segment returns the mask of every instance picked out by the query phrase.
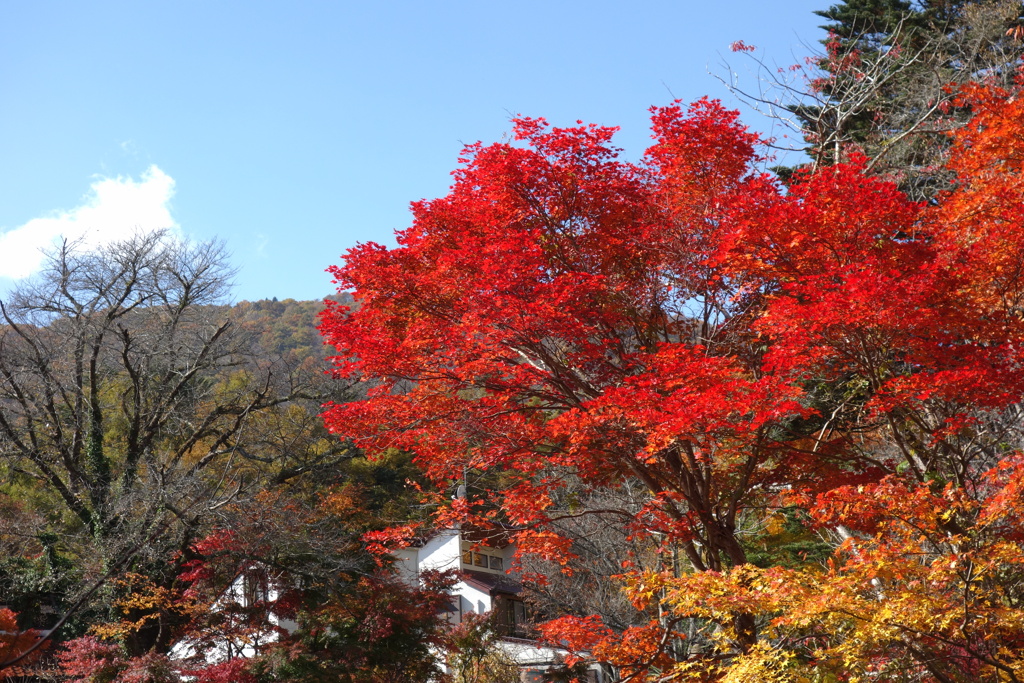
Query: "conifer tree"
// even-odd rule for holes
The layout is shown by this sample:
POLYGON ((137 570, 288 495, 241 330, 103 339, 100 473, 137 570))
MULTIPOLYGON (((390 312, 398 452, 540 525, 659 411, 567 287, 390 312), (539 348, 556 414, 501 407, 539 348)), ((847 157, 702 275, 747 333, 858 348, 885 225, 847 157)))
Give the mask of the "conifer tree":
POLYGON ((846 160, 853 149, 868 156, 871 171, 892 176, 913 199, 927 200, 950 185, 951 175, 939 167, 949 147, 949 133, 965 125, 972 112, 952 104, 961 85, 980 80, 1003 86, 1011 84, 1020 63, 1021 47, 1015 28, 1021 20, 1021 3, 1017 0, 845 0, 817 13, 826 20, 825 53, 815 61, 816 72, 808 74, 808 96, 789 107, 800 125, 814 166, 831 165, 846 160))

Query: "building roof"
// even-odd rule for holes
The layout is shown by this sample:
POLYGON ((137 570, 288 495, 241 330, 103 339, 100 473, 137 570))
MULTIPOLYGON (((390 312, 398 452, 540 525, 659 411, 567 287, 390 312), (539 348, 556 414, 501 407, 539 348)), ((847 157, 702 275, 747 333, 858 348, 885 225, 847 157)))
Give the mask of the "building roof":
POLYGON ((485 547, 501 549, 510 545, 512 541, 512 536, 517 529, 505 526, 497 526, 485 529, 464 524, 461 528, 432 528, 410 539, 409 546, 416 548, 422 547, 430 540, 442 533, 458 532, 462 540, 485 547))
POLYGON ((490 594, 501 593, 513 595, 519 595, 522 591, 522 585, 518 582, 506 575, 481 572, 470 570, 464 570, 462 573, 462 579, 468 584, 476 588, 487 592, 490 594))

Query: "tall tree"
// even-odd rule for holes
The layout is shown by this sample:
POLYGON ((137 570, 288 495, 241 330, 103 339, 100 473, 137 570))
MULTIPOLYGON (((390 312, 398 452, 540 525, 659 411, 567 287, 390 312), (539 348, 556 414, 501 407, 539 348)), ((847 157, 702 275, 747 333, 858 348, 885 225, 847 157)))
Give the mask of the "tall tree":
MULTIPOLYGON (((251 337, 225 304, 232 273, 221 244, 180 242, 164 232, 137 236, 91 252, 69 242, 50 254, 42 273, 14 290, 0 305, 0 463, 4 490, 26 510, 44 517, 37 533, 50 561, 48 571, 67 577, 50 599, 53 616, 38 625, 47 627, 90 585, 130 568, 168 586, 179 571, 167 560, 190 545, 214 510, 240 496, 249 495, 270 477, 284 478, 308 469, 314 456, 330 462, 345 446, 321 440, 320 445, 304 451, 291 424, 313 417, 316 407, 301 406, 302 399, 316 405, 323 396, 314 382, 320 370, 280 357, 258 355, 251 337), (288 437, 292 449, 271 448, 288 437)), ((157 620, 128 645, 138 652, 167 647, 172 629, 157 620)), ((93 602, 94 609, 109 610, 116 589, 112 584, 100 592, 107 602, 93 602)))
POLYGON ((361 303, 355 312, 337 306, 324 318, 323 333, 339 348, 338 373, 371 382, 367 401, 332 406, 326 423, 371 451, 407 448, 442 488, 470 472, 492 472, 487 496, 455 497, 439 515, 443 521, 514 525, 522 551, 569 564, 574 547, 556 525, 579 510, 566 484, 614 488, 642 481, 643 503, 618 509, 633 533, 654 535, 665 563, 653 567, 622 556, 624 586, 637 608, 658 616, 618 631, 586 615, 567 615, 544 627, 552 640, 590 651, 620 666, 633 680, 851 680, 860 676, 896 680, 1020 680, 1022 625, 1018 523, 1022 323, 1019 308, 1024 245, 1009 216, 1020 206, 1021 177, 1015 154, 1022 120, 1016 91, 974 88, 954 104, 980 113, 959 133, 949 167, 960 182, 930 205, 910 201, 894 184, 868 174, 863 156, 806 174, 788 192, 754 171, 756 138, 715 102, 654 111, 655 142, 640 165, 617 161, 611 129, 589 126, 550 130, 541 119, 517 119, 514 143, 469 146, 447 197, 414 204, 414 222, 392 250, 371 243, 351 249, 334 275, 361 303), (802 522, 836 538, 838 547, 827 563, 780 554, 751 545, 794 509, 802 522))
MULTIPOLYGON (((324 331, 349 359, 342 367, 379 381, 366 402, 337 407, 327 415, 334 429, 352 428, 368 449, 397 445, 413 450, 436 480, 457 478, 464 468, 503 469, 505 487, 496 493, 508 523, 530 526, 518 538, 521 549, 554 558, 568 548, 548 526, 553 490, 560 486, 559 468, 569 468, 589 485, 615 485, 625 477, 642 480, 649 494, 642 507, 627 513, 637 527, 675 543, 696 571, 718 571, 747 563, 740 518, 794 467, 780 457, 773 424, 801 414, 800 390, 783 379, 759 371, 761 355, 746 329, 757 314, 761 292, 747 290, 742 280, 717 277, 708 265, 721 248, 721 212, 739 198, 765 197, 765 181, 746 174, 756 140, 715 103, 701 102, 687 114, 672 106, 655 114, 656 143, 644 168, 615 161, 610 129, 594 127, 547 130, 543 120, 518 120, 517 137, 528 145, 474 146, 448 197, 415 205, 416 221, 392 251, 371 244, 352 250, 336 275, 343 286, 353 287, 363 306, 356 313, 328 317, 324 331)), ((732 624, 742 650, 757 640, 754 616, 738 609, 732 624)))

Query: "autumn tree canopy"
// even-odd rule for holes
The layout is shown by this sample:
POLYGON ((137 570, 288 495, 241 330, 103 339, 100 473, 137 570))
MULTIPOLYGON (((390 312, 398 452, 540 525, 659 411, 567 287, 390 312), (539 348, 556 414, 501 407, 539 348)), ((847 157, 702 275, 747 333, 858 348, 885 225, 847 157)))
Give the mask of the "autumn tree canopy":
POLYGON ((1021 425, 1024 241, 1016 219, 1024 196, 1020 158, 1024 112, 1015 91, 974 85, 960 91, 956 105, 973 111, 971 123, 957 132, 946 165, 958 182, 930 205, 912 202, 890 180, 866 174, 862 156, 799 176, 788 190, 758 171, 760 141, 715 101, 653 110, 653 144, 638 164, 619 160, 611 127, 550 128, 543 119, 518 118, 512 143, 467 146, 448 196, 413 204, 414 221, 392 250, 371 242, 351 249, 334 273, 341 289, 354 291, 359 309, 334 306, 321 328, 338 350, 337 374, 366 381, 368 399, 330 407, 326 423, 374 454, 397 448, 410 451, 442 491, 467 478, 480 482, 467 498, 447 499, 438 520, 514 526, 520 549, 566 565, 574 551, 559 522, 576 515, 615 514, 633 534, 656 540, 656 557, 622 554, 620 579, 630 600, 651 619, 622 631, 584 614, 549 614, 546 637, 611 662, 633 680, 850 680, 1015 681, 1024 678, 1020 503, 1022 487, 1021 425), (566 489, 580 483, 610 491, 639 484, 644 494, 615 509, 590 509, 566 489), (825 558, 777 551, 787 527, 832 540, 825 558))

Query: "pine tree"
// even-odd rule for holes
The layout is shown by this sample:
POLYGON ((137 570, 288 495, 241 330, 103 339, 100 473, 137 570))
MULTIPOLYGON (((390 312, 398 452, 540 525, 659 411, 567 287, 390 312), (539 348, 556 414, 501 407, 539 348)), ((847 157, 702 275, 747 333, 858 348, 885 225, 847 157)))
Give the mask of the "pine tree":
POLYGON ((815 14, 831 22, 821 27, 842 40, 848 45, 857 44, 862 47, 873 42, 876 49, 891 35, 908 20, 915 23, 921 19, 921 13, 914 10, 910 2, 905 0, 846 0, 825 10, 815 12, 815 14))
POLYGON ((1011 83, 1020 64, 1021 48, 1012 29, 1021 19, 1021 2, 1015 0, 927 0, 913 3, 906 0, 847 0, 815 13, 829 21, 821 27, 828 31, 824 53, 816 62, 818 71, 809 78, 810 99, 791 107, 803 129, 813 166, 830 165, 846 160, 853 150, 867 155, 870 170, 894 177, 913 199, 927 200, 950 185, 951 175, 938 169, 949 146, 948 133, 964 125, 972 112, 952 104, 961 85, 978 80, 1004 85, 1011 83))

